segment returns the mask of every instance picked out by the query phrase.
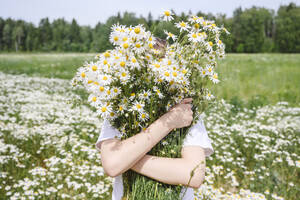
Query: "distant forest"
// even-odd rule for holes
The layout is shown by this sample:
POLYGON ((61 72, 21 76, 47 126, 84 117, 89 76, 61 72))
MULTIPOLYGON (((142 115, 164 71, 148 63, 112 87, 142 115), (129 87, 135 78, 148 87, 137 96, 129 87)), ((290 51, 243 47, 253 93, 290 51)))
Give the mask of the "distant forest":
MULTIPOLYGON (((147 30, 154 31, 154 35, 161 38, 167 37, 162 30, 167 30, 176 33, 177 29, 169 22, 159 23, 159 20, 154 20, 150 12, 146 18, 142 16, 136 17, 135 13, 125 12, 123 14, 119 13, 115 16, 111 16, 105 23, 98 23, 95 27, 85 26, 79 26, 74 18, 71 23, 62 18, 56 19, 51 23, 48 18, 41 19, 37 28, 34 24, 19 20, 14 20, 10 18, 4 19, 0 17, 0 52, 101 52, 113 48, 108 39, 112 24, 119 23, 125 25, 132 25, 143 24, 147 30)), ((218 26, 224 25, 231 34, 223 38, 227 52, 246 53, 271 52, 300 53, 300 7, 293 3, 290 4, 281 6, 277 11, 260 7, 254 7, 247 9, 238 8, 234 10, 233 16, 229 18, 222 14, 214 15, 210 13, 199 12, 194 14, 203 17, 208 20, 215 20, 218 26)), ((186 20, 191 13, 176 13, 182 20, 186 20)))

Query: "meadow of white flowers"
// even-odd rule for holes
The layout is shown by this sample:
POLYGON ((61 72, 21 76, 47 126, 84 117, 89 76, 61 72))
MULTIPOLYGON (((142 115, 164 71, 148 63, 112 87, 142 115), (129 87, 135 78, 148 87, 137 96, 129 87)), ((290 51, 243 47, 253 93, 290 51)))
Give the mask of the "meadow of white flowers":
MULTIPOLYGON (((101 122, 93 111, 86 105, 73 106, 70 99, 79 99, 69 84, 69 80, 53 79, 20 75, 9 75, 0 72, 0 199, 110 199, 112 179, 105 175, 100 163, 100 155, 94 146, 100 132, 101 122)), ((220 101, 204 115, 204 120, 215 151, 213 155, 207 159, 206 180, 199 190, 194 194, 201 199, 296 199, 299 194, 299 182, 300 152, 299 148, 300 138, 300 106, 292 107, 286 102, 280 102, 276 105, 260 107, 254 109, 238 108, 224 101, 220 101)))

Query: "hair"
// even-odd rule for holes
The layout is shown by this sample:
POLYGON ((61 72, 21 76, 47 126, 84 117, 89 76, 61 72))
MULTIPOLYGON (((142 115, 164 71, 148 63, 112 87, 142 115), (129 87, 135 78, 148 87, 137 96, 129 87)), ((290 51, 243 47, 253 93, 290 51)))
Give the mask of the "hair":
POLYGON ((156 41, 154 45, 154 48, 158 50, 164 49, 166 47, 167 43, 167 41, 163 39, 161 39, 157 37, 155 37, 155 41, 156 41))

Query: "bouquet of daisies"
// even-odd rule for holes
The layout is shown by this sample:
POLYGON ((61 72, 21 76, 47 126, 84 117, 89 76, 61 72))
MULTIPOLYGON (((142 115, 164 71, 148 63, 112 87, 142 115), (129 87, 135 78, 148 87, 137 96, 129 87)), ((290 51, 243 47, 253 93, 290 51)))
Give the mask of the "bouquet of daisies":
MULTIPOLYGON (((214 97, 207 88, 209 82, 218 83, 219 79, 215 71, 217 60, 225 57, 225 47, 219 36, 223 32, 229 33, 224 27, 219 27, 212 21, 208 21, 201 17, 192 16, 186 21, 179 20, 169 11, 164 11, 164 20, 170 21, 179 29, 177 34, 165 31, 167 40, 162 40, 156 37, 141 25, 127 27, 119 24, 111 26, 110 41, 116 48, 97 55, 94 61, 85 63, 83 67, 79 68, 77 73, 73 80, 73 84, 81 83, 89 94, 88 101, 96 110, 100 117, 108 119, 112 125, 122 133, 122 139, 128 138, 140 132, 166 112, 172 106, 180 102, 183 98, 192 97, 194 108, 194 123, 210 100, 214 97)), ((148 200, 157 199, 165 200, 170 199, 174 200, 179 199, 182 186, 164 184, 130 170, 123 174, 124 188, 124 195, 128 200, 137 199, 144 199, 148 200)), ((181 145, 189 127, 185 127, 173 131, 169 134, 148 153, 151 155, 176 158, 180 157, 181 145)))

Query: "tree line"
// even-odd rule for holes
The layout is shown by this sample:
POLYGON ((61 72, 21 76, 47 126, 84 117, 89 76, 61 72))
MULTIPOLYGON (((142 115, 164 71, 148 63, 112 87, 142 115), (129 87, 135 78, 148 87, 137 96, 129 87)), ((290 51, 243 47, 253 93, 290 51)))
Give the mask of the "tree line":
MULTIPOLYGON (((162 38, 167 37, 162 30, 166 30, 174 32, 178 31, 170 22, 159 23, 159 20, 154 20, 150 12, 147 17, 136 17, 135 13, 125 12, 121 15, 119 12, 116 16, 109 17, 105 23, 99 23, 94 27, 78 25, 74 18, 70 23, 63 18, 56 19, 50 22, 48 18, 41 19, 38 26, 32 24, 21 20, 14 20, 10 18, 4 19, 0 17, 0 51, 5 52, 11 52, 15 51, 28 52, 101 52, 113 47, 109 42, 109 35, 111 25, 118 23, 126 25, 134 25, 143 24, 148 30, 153 31, 155 36, 162 38)), ((215 20, 218 25, 224 25, 231 34, 223 38, 223 41, 226 45, 226 52, 248 53, 271 52, 300 53, 300 7, 293 3, 280 6, 276 13, 274 10, 255 6, 247 9, 238 8, 234 10, 232 17, 228 17, 224 14, 215 14, 199 12, 195 14, 209 20, 215 20)), ((182 20, 186 20, 191 13, 185 13, 177 14, 182 20)))

